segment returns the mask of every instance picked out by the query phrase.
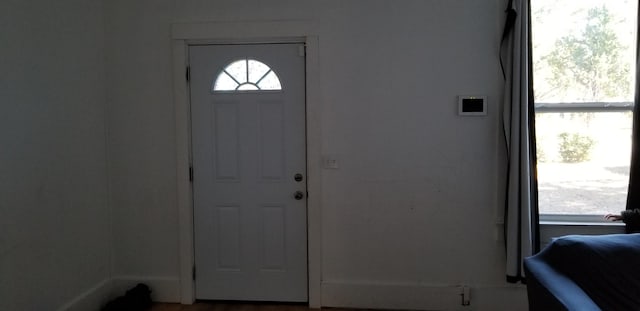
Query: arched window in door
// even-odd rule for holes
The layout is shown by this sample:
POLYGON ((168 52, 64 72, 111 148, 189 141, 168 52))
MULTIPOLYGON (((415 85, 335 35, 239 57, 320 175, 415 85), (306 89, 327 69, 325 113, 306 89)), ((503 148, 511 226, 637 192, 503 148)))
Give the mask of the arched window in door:
POLYGON ((280 81, 276 73, 267 65, 257 60, 248 58, 239 60, 232 62, 221 71, 216 78, 212 88, 212 92, 224 92, 263 91, 261 90, 272 91, 281 90, 282 88, 280 81))

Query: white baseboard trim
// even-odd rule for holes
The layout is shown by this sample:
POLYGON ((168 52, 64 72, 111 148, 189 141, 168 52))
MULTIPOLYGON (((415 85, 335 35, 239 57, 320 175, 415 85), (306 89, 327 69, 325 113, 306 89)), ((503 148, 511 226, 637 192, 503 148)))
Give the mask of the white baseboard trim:
POLYGON ((62 306, 56 310, 61 311, 75 311, 98 310, 109 301, 111 292, 111 279, 105 279, 62 306))
POLYGON ((479 286, 467 285, 470 289, 470 306, 462 306, 461 287, 454 285, 432 285, 410 284, 380 283, 363 283, 324 281, 322 285, 322 307, 329 307, 408 310, 476 310, 507 311, 528 310, 527 304, 526 287, 522 286, 479 286))
POLYGON ((126 275, 124 276, 117 276, 112 279, 112 292, 115 293, 115 297, 122 295, 124 295, 127 290, 130 289, 139 283, 143 283, 149 286, 152 291, 151 297, 154 302, 165 302, 180 303, 180 285, 179 278, 167 277, 132 276, 126 275))
POLYGON ((123 295, 130 289, 139 283, 147 284, 152 289, 151 297, 154 302, 180 302, 180 287, 178 278, 162 277, 119 276, 109 279, 105 279, 56 310, 59 311, 76 311, 99 310, 109 301, 119 296, 123 295))
POLYGON ((525 285, 514 285, 510 286, 506 285, 504 286, 479 286, 472 289, 472 302, 473 310, 517 311, 527 311, 528 309, 527 290, 525 285))

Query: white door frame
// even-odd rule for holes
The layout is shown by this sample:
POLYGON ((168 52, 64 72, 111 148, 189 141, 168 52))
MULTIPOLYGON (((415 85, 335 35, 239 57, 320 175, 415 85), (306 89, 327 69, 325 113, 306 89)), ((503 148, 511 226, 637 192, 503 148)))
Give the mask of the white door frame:
POLYGON ((193 224, 193 206, 192 185, 189 179, 189 169, 191 165, 190 108, 189 87, 185 78, 189 45, 200 44, 278 43, 304 43, 306 47, 306 79, 307 175, 307 187, 309 195, 307 199, 308 279, 309 306, 318 309, 321 305, 321 183, 321 110, 319 76, 318 36, 310 34, 314 24, 304 21, 274 21, 272 22, 220 22, 180 23, 172 24, 173 80, 173 89, 176 131, 177 201, 179 232, 179 264, 180 298, 182 304, 192 304, 195 300, 195 286, 192 278, 194 261, 193 224))

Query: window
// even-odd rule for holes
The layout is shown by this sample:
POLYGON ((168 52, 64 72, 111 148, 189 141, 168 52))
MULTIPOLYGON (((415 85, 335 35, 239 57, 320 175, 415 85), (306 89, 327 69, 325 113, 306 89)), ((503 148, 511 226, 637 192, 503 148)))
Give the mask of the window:
POLYGON ((219 92, 240 91, 281 90, 281 83, 276 73, 265 64, 259 61, 252 59, 242 59, 233 62, 226 66, 218 75, 212 87, 212 92, 219 92))
POLYGON ((618 213, 625 208, 628 183, 631 148, 632 109, 634 93, 637 5, 637 0, 532 0, 532 36, 538 172, 540 214, 557 218, 561 215, 597 215, 599 220, 605 213, 618 213))

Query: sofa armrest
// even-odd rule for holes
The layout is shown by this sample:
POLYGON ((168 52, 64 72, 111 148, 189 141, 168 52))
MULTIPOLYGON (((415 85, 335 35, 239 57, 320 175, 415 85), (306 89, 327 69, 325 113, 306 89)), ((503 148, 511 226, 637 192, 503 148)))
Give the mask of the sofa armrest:
POLYGON ((527 288, 529 307, 530 311, 579 310, 589 311, 592 310, 601 310, 585 292, 576 284, 564 275, 560 273, 536 256, 525 259, 524 264, 527 281, 527 288))

